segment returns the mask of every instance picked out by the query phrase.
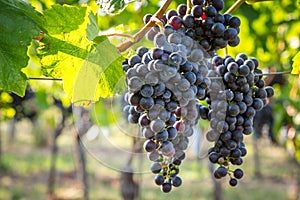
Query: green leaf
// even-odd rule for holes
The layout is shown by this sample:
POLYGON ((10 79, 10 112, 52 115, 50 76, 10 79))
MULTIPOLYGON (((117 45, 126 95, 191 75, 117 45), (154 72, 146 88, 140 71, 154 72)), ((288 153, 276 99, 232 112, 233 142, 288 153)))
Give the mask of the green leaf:
POLYGON ((98 24, 98 19, 96 15, 91 12, 90 11, 89 17, 90 23, 88 24, 86 33, 87 37, 90 41, 94 40, 98 35, 99 31, 98 24))
POLYGON ((45 26, 49 33, 50 34, 59 34, 68 33, 79 28, 77 27, 85 21, 85 16, 87 8, 85 7, 78 7, 65 5, 63 6, 58 5, 54 5, 53 4, 52 9, 46 10, 45 9, 44 14, 46 21, 46 26, 45 26))
POLYGON ((97 44, 93 45, 92 49, 89 54, 86 58, 81 67, 78 73, 75 84, 73 93, 73 97, 72 102, 85 103, 87 100, 98 101, 99 97, 103 97, 104 98, 109 97, 119 91, 117 84, 120 79, 123 75, 123 72, 121 67, 122 59, 116 47, 112 45, 106 37, 98 37, 98 41, 103 40, 103 41, 97 44))
MULTIPOLYGON (((93 14, 86 12, 83 23, 78 18, 77 23, 78 29, 68 32, 46 35, 40 44, 40 48, 38 53, 41 57, 41 61, 44 72, 46 75, 63 79, 64 89, 68 94, 70 99, 78 105, 85 105, 90 102, 98 101, 99 97, 107 97, 112 96, 116 92, 115 88, 119 80, 123 75, 122 67, 121 66, 122 58, 116 47, 110 43, 107 37, 96 36, 97 29, 95 20, 93 14)), ((58 12, 52 11, 44 14, 51 13, 51 17, 58 17, 58 12), (52 14, 57 12, 57 16, 52 14)), ((62 9, 56 6, 51 9, 56 9, 60 10, 62 9)), ((65 15, 70 12, 65 9, 65 15)), ((76 10, 81 13, 83 10, 76 10)), ((67 8, 74 9, 71 7, 65 7, 67 8)), ((74 27, 75 25, 75 21, 73 21, 74 27)))
POLYGON ((98 0, 97 3, 99 5, 99 9, 103 12, 107 14, 113 15, 118 14, 128 5, 125 1, 126 0, 98 0))
POLYGON ((294 74, 299 74, 300 76, 300 51, 294 56, 293 60, 293 64, 292 65, 293 69, 291 73, 294 74))
POLYGON ((41 14, 34 10, 34 8, 25 2, 17 0, 0 0, 0 87, 7 91, 11 91, 21 96, 24 96, 26 87, 26 82, 27 78, 25 74, 20 70, 27 66, 29 58, 27 54, 28 47, 34 37, 39 35, 40 31, 42 30, 43 18, 41 14))

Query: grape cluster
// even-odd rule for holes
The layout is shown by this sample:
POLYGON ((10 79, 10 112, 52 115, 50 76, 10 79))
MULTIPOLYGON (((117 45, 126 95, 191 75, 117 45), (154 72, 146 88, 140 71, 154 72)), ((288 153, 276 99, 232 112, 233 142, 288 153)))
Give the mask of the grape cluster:
POLYGON ((229 185, 234 186, 237 184, 237 179, 243 178, 243 171, 239 168, 234 170, 230 168, 230 164, 235 165, 241 165, 243 161, 242 157, 246 155, 247 151, 244 142, 244 135, 250 135, 253 131, 253 119, 257 111, 261 110, 266 104, 268 98, 274 96, 274 89, 270 86, 265 86, 265 82, 262 78, 262 72, 258 67, 259 64, 257 58, 248 58, 247 54, 239 53, 235 59, 229 55, 224 58, 216 55, 212 59, 212 65, 207 75, 212 79, 210 87, 207 91, 207 96, 206 101, 209 107, 200 106, 200 113, 203 118, 209 119, 211 129, 206 136, 208 141, 214 142, 214 146, 209 151, 209 160, 213 163, 219 164, 219 166, 214 172, 214 176, 218 179, 230 175, 229 185))
POLYGON ((199 44, 184 34, 175 31, 167 35, 160 33, 156 34, 153 39, 155 47, 149 50, 145 47, 140 47, 136 50, 136 54, 132 56, 123 63, 123 69, 126 73, 127 92, 124 96, 125 100, 129 105, 125 106, 123 110, 128 113, 128 121, 139 125, 142 131, 142 135, 146 140, 144 144, 144 148, 152 162, 150 170, 156 175, 154 179, 155 183, 160 186, 163 192, 167 192, 171 191, 172 187, 177 187, 181 185, 182 181, 178 175, 179 171, 179 166, 185 157, 185 151, 188 147, 189 138, 193 133, 193 127, 197 122, 199 118, 198 101, 196 99, 205 97, 205 90, 210 86, 210 79, 206 77, 208 71, 205 58, 199 44))
MULTIPOLYGON (((224 48, 228 45, 234 47, 238 45, 240 41, 238 35, 240 31, 239 29, 241 22, 239 18, 235 16, 228 14, 222 14, 219 12, 223 9, 224 5, 223 0, 192 0, 192 8, 189 10, 186 4, 180 4, 177 8, 177 10, 170 10, 165 14, 161 20, 164 25, 165 32, 168 33, 176 30, 185 34, 186 35, 199 42, 199 43, 211 56, 218 49, 224 48)), ((150 41, 154 39, 155 34, 159 32, 158 26, 155 26, 148 32, 147 37, 150 41)), ((151 14, 144 15, 144 22, 148 23, 152 16, 151 14)))

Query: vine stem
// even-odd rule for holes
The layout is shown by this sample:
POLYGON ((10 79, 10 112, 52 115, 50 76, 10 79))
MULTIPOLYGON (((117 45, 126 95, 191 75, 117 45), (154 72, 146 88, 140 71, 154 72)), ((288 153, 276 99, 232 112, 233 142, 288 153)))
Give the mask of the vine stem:
POLYGON ((46 78, 40 77, 28 77, 29 80, 44 80, 57 81, 61 81, 64 79, 60 78, 50 78, 44 77, 46 78))
MULTIPOLYGON (((151 28, 156 24, 155 20, 150 20, 140 31, 133 35, 133 37, 134 41, 126 41, 123 43, 117 46, 117 49, 120 51, 118 52, 123 52, 133 45, 134 44, 140 41, 151 28)), ((172 0, 166 0, 162 7, 153 15, 153 18, 156 18, 161 19, 163 15, 169 6, 171 4, 172 0)))
POLYGON ((231 14, 232 13, 246 1, 247 0, 239 0, 235 2, 224 14, 231 14))
POLYGON ((109 34, 105 34, 101 36, 105 36, 109 37, 113 36, 117 36, 129 38, 129 39, 134 40, 133 36, 129 34, 117 33, 111 33, 109 34))
POLYGON ((192 5, 191 0, 187 0, 187 14, 190 14, 192 7, 192 5))

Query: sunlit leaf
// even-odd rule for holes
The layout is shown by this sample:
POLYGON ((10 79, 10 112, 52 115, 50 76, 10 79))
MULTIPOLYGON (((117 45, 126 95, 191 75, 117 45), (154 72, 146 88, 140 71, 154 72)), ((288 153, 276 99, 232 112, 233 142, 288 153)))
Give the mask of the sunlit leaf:
POLYGON ((300 74, 300 50, 295 56, 293 59, 293 64, 292 66, 293 68, 291 73, 294 74, 300 74))
POLYGON ((59 34, 68 33, 79 28, 77 27, 85 21, 85 16, 87 8, 85 7, 81 7, 69 6, 65 5, 63 6, 57 5, 53 5, 52 8, 44 11, 44 15, 46 20, 46 24, 45 26, 49 33, 50 34, 59 34))
POLYGON ((90 12, 89 17, 90 22, 87 27, 86 33, 87 39, 89 39, 91 41, 95 39, 98 35, 99 31, 98 24, 98 20, 97 16, 94 13, 90 12))
MULTIPOLYGON (((95 15, 86 11, 86 8, 75 9, 69 6, 63 8, 64 15, 68 15, 68 9, 81 13, 85 10, 84 22, 81 18, 73 21, 73 27, 78 27, 78 28, 67 33, 49 34, 45 36, 40 45, 39 54, 41 58, 44 74, 54 77, 63 79, 64 86, 63 86, 69 97, 77 105, 86 105, 92 102, 98 101, 99 97, 106 97, 114 95, 115 86, 123 74, 121 64, 122 61, 121 56, 116 47, 111 44, 106 36, 97 36, 98 31, 96 26, 95 15)), ((49 11, 44 14, 51 13, 51 18, 58 18, 63 14, 55 11, 49 11)), ((58 6, 51 8, 53 9, 57 9, 62 12, 62 9, 58 6)))

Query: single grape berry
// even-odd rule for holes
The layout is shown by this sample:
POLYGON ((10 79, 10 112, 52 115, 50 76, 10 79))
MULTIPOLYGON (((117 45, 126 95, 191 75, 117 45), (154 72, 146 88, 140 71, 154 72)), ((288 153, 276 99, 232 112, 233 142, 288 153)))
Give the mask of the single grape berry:
POLYGON ((242 170, 238 168, 239 169, 235 169, 234 172, 234 177, 238 179, 241 179, 242 178, 244 173, 243 172, 242 170))
POLYGON ((179 187, 182 183, 182 179, 180 177, 176 176, 172 179, 172 185, 175 187, 179 187))
POLYGON ((149 13, 147 14, 143 17, 143 20, 144 24, 147 24, 150 20, 153 15, 149 13))
POLYGON ((171 191, 172 190, 172 186, 171 183, 167 182, 165 184, 164 182, 161 186, 161 190, 165 193, 167 193, 171 191))
POLYGON ((232 177, 229 181, 230 186, 236 186, 238 182, 237 179, 233 178, 232 177))
POLYGON ((154 179, 154 182, 158 185, 162 185, 164 183, 165 179, 162 175, 156 175, 154 179))

